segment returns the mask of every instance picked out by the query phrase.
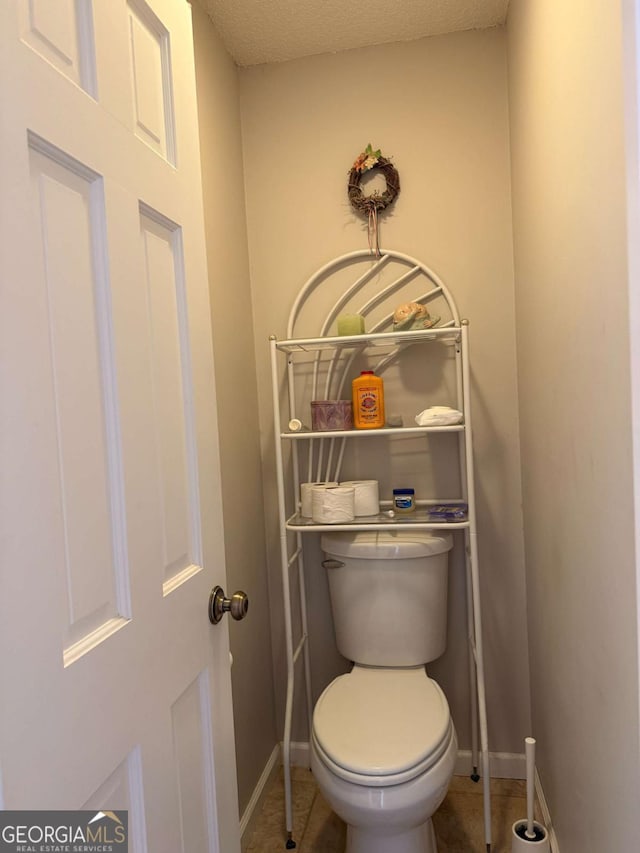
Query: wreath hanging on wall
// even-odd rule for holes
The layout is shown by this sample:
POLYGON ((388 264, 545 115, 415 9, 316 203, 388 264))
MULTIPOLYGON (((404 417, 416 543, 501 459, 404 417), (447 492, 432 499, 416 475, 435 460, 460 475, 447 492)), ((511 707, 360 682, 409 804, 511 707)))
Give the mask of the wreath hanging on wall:
POLYGON ((375 151, 369 143, 364 152, 360 153, 356 159, 349 173, 348 184, 348 197, 353 208, 358 212, 366 216, 368 220, 368 233, 370 250, 379 256, 378 219, 378 213, 391 205, 396 199, 400 190, 399 173, 388 158, 384 157, 379 149, 375 151), (369 195, 365 195, 361 187, 362 175, 372 170, 378 170, 384 175, 386 183, 386 190, 381 193, 376 190, 369 195))

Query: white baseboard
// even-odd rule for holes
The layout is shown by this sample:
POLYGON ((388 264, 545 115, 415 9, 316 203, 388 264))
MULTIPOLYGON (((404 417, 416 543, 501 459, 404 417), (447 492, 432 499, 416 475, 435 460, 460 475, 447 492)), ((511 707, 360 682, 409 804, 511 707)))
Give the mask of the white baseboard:
MULTIPOLYGON (((517 779, 524 779, 526 774, 525 754, 518 754, 494 752, 489 752, 490 776, 494 778, 517 779)), ((455 770, 455 775, 471 775, 472 769, 471 750, 459 750, 455 770)), ((482 768, 480 763, 477 771, 482 775, 482 768)), ((479 763, 481 759, 479 755, 478 759, 479 763)))
POLYGON ((290 745, 290 757, 292 766, 310 768, 310 747, 308 742, 294 742, 292 741, 290 745))
MULTIPOLYGON (((524 754, 498 753, 491 752, 490 757, 490 773, 493 778, 524 779, 526 767, 524 754)), ((309 767, 309 744, 305 742, 292 742, 290 749, 291 762, 292 766, 309 767)), ((472 771, 471 756, 471 750, 459 750, 455 770, 456 775, 470 775, 472 771)))
POLYGON ((248 845, 254 827, 254 823, 260 813, 263 799, 269 785, 281 764, 281 749, 280 744, 276 744, 267 762, 250 799, 243 813, 240 823, 241 849, 243 853, 248 845))
POLYGON ((535 771, 535 788, 536 796, 542 819, 543 824, 547 830, 549 837, 550 845, 552 853, 560 853, 559 847, 553 824, 547 803, 544 794, 540 778, 537 769, 535 771))

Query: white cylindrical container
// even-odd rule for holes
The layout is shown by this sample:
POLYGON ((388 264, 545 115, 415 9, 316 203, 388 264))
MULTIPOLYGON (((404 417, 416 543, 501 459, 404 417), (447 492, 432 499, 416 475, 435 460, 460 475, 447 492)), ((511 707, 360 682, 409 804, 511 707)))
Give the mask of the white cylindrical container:
POLYGON ((448 569, 448 551, 453 547, 451 534, 431 535, 425 531, 364 531, 355 533, 327 533, 322 536, 321 547, 328 559, 324 563, 327 570, 337 646, 343 656, 356 663, 375 666, 416 666, 436 659, 445 651, 446 643, 448 569))
POLYGON ((312 514, 312 489, 317 486, 326 488, 335 487, 339 484, 335 481, 330 482, 301 483, 300 487, 301 495, 301 516, 311 518, 312 514))
POLYGON ((526 834, 528 824, 527 820, 519 820, 514 823, 512 829, 512 840, 511 853, 550 853, 550 842, 547 830, 543 825, 536 821, 533 821, 533 826, 534 838, 528 838, 526 834))
POLYGON ((355 491, 353 487, 339 486, 333 487, 315 486, 312 490, 312 520, 318 524, 326 524, 349 523, 354 520, 354 499, 355 491))
POLYGON ((355 506, 354 511, 356 517, 361 517, 379 514, 379 486, 377 480, 342 481, 341 486, 352 486, 355 490, 355 506))

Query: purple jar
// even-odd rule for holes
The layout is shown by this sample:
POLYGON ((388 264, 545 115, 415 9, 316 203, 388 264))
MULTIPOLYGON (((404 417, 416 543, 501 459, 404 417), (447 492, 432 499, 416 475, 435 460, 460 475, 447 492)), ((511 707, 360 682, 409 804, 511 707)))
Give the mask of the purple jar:
POLYGON ((311 419, 313 431, 324 431, 351 430, 353 427, 353 414, 351 401, 341 400, 320 400, 311 402, 311 419))

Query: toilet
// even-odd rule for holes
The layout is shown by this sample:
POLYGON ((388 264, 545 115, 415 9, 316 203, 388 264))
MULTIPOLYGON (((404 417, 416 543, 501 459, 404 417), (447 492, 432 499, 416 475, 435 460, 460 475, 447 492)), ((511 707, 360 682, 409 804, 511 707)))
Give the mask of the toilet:
POLYGON ((321 792, 335 813, 347 823, 347 853, 438 853, 431 818, 444 799, 453 774, 457 753, 457 739, 446 698, 437 683, 427 675, 425 664, 441 656, 446 645, 448 553, 452 546, 451 535, 432 535, 427 531, 326 533, 320 540, 328 577, 337 646, 342 655, 354 663, 350 672, 332 681, 318 699, 314 710, 311 739, 311 768, 321 792))

